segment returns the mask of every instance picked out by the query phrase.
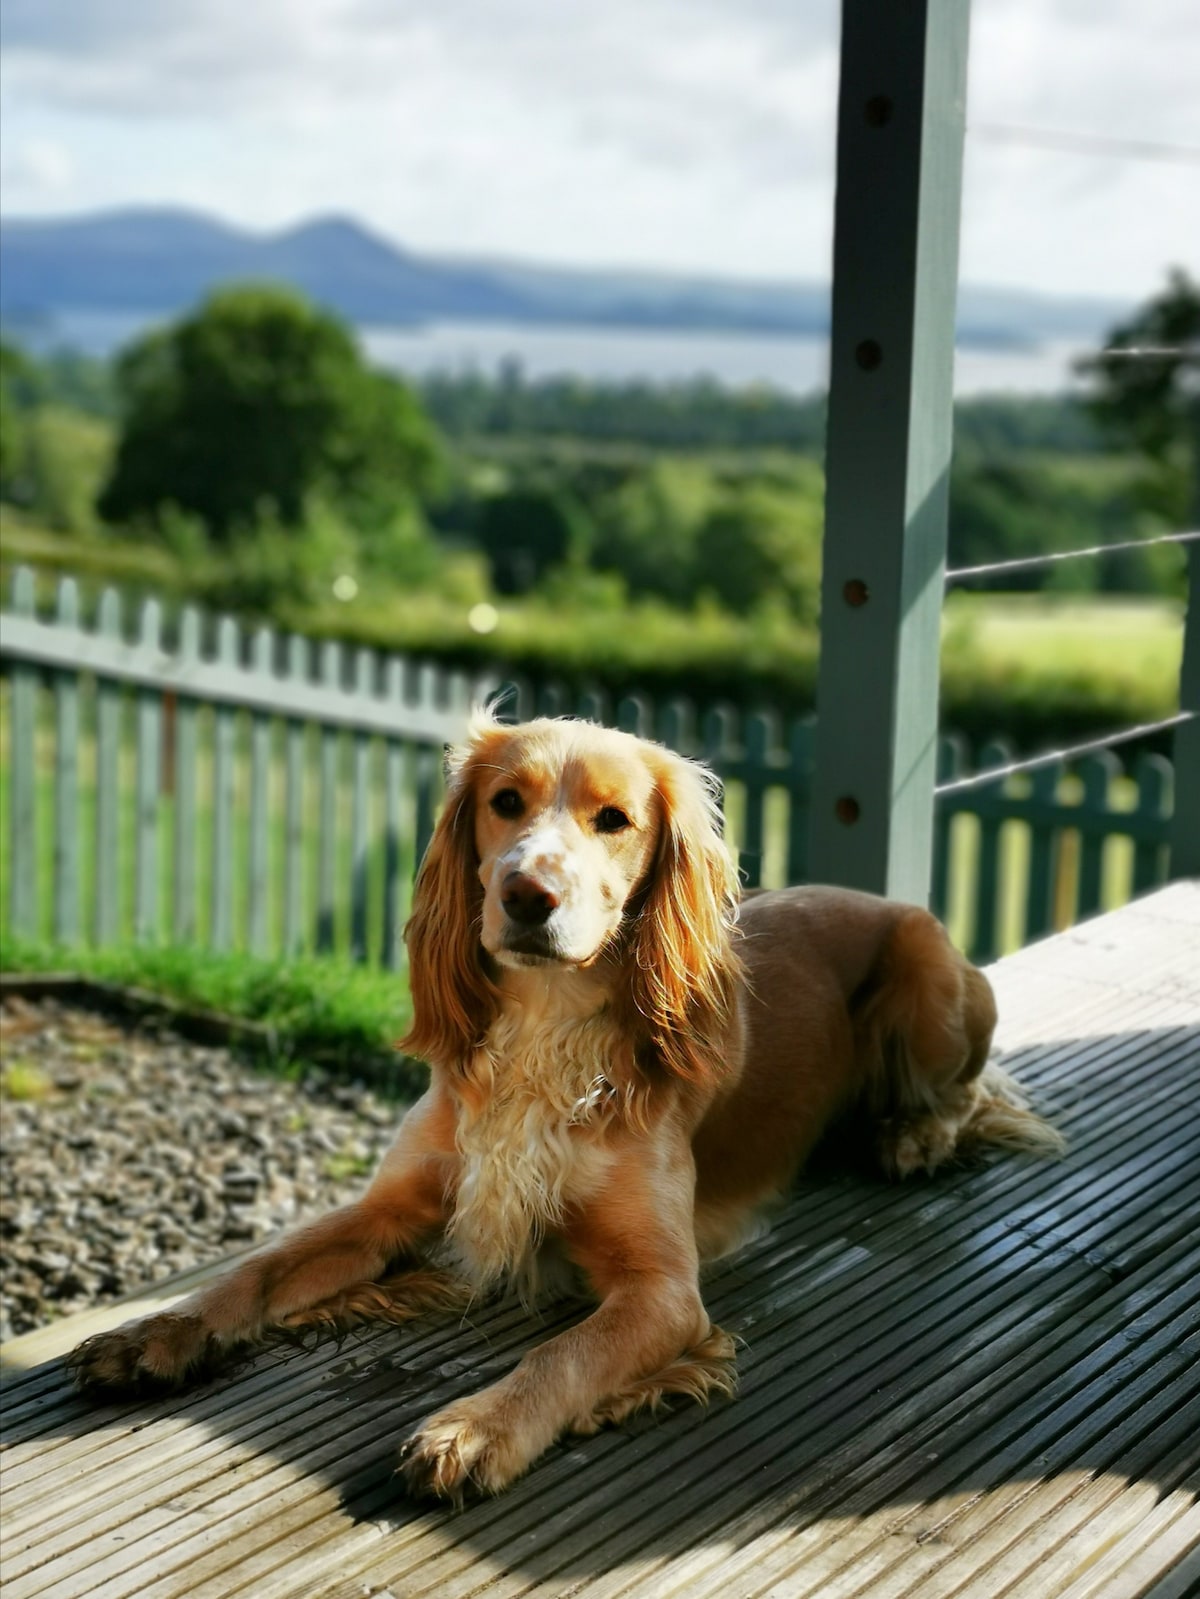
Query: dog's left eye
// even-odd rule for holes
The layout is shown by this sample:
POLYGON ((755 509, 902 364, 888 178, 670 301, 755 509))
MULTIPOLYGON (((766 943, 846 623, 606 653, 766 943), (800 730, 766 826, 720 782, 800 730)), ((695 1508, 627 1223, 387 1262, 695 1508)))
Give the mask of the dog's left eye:
POLYGON ((603 833, 613 833, 621 831, 631 826, 631 820, 622 810, 614 806, 606 806, 601 809, 594 818, 594 825, 597 831, 603 833))
POLYGON ((517 790, 510 788, 499 790, 490 801, 493 810, 502 817, 509 818, 515 818, 523 813, 523 802, 517 790))

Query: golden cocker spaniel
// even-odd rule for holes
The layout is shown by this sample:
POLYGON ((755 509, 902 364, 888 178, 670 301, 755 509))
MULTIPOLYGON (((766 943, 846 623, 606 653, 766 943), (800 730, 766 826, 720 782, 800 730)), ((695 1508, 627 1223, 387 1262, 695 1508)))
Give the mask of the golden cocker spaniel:
POLYGON ((700 1398, 733 1388, 733 1342, 708 1320, 699 1290, 699 1265, 743 1244, 832 1123, 851 1113, 889 1176, 931 1171, 970 1148, 989 1146, 1052 1154, 1061 1142, 986 1062, 996 1015, 990 986, 925 911, 848 890, 802 887, 740 899, 709 773, 660 746, 580 721, 546 720, 506 727, 483 715, 450 760, 448 798, 419 875, 408 936, 414 1020, 403 1047, 429 1061, 432 1077, 363 1198, 286 1237, 175 1308, 88 1340, 69 1358, 81 1387, 99 1390, 177 1384, 278 1330, 406 1318, 512 1284, 534 1294, 575 1271, 599 1303, 587 1318, 532 1350, 503 1380, 428 1417, 403 1449, 404 1470, 412 1489, 456 1498, 466 1485, 494 1493, 515 1480, 566 1430, 589 1431, 677 1392, 700 1398))

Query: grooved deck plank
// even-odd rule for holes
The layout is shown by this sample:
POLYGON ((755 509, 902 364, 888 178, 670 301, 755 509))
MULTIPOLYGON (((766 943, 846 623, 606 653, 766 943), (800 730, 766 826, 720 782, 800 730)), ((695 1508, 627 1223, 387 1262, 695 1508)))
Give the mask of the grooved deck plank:
MULTIPOLYGON (((745 1340, 739 1399, 558 1447, 507 1495, 456 1514, 406 1503, 390 1475, 403 1430, 442 1401, 488 1382, 577 1309, 554 1307, 540 1324, 512 1303, 481 1309, 468 1325, 431 1323, 284 1360, 274 1356, 203 1391, 152 1404, 88 1409, 73 1397, 54 1359, 15 1373, 4 1386, 3 1573, 9 1599, 414 1599, 577 1595, 579 1599, 851 1599, 1041 1599, 1180 1599, 1200 1574, 1200 1240, 1200 1131, 1190 1114, 1200 1085, 1200 884, 1183 883, 1023 951, 991 969, 1001 1008, 998 1053, 1072 1141, 1060 1165, 1011 1161, 894 1188, 839 1174, 806 1178, 768 1236, 711 1277, 705 1295, 716 1320, 745 1340)), ((96 1328, 94 1313, 56 1330, 53 1348, 22 1339, 26 1362, 96 1328)), ((136 1302, 106 1313, 111 1321, 141 1310, 136 1302)))

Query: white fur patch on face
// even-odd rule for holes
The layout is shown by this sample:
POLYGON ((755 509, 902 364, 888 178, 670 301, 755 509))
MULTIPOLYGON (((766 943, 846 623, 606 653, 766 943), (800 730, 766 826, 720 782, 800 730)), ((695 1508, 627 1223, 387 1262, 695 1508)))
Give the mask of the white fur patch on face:
POLYGON ((578 890, 580 882, 578 851, 573 855, 566 838, 562 821, 541 821, 532 831, 517 839, 511 847, 498 857, 495 869, 502 878, 510 872, 516 871, 532 876, 551 890, 565 894, 573 889, 578 890))
POLYGON ((623 906, 605 891, 609 866, 599 840, 587 836, 567 811, 558 810, 540 818, 529 831, 519 836, 486 867, 483 944, 502 964, 514 966, 540 965, 548 960, 574 963, 592 961, 619 924, 623 906), (557 903, 534 938, 534 943, 544 939, 545 948, 530 949, 530 931, 507 916, 503 903, 505 884, 515 873, 531 879, 554 896, 557 903))

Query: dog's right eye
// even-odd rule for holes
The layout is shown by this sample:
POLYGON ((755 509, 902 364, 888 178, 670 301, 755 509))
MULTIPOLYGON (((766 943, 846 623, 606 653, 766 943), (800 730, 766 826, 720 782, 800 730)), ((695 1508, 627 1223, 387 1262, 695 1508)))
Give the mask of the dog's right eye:
POLYGON ((490 804, 495 813, 504 818, 514 818, 522 814, 524 807, 521 797, 517 790, 510 788, 498 791, 492 798, 490 804))

